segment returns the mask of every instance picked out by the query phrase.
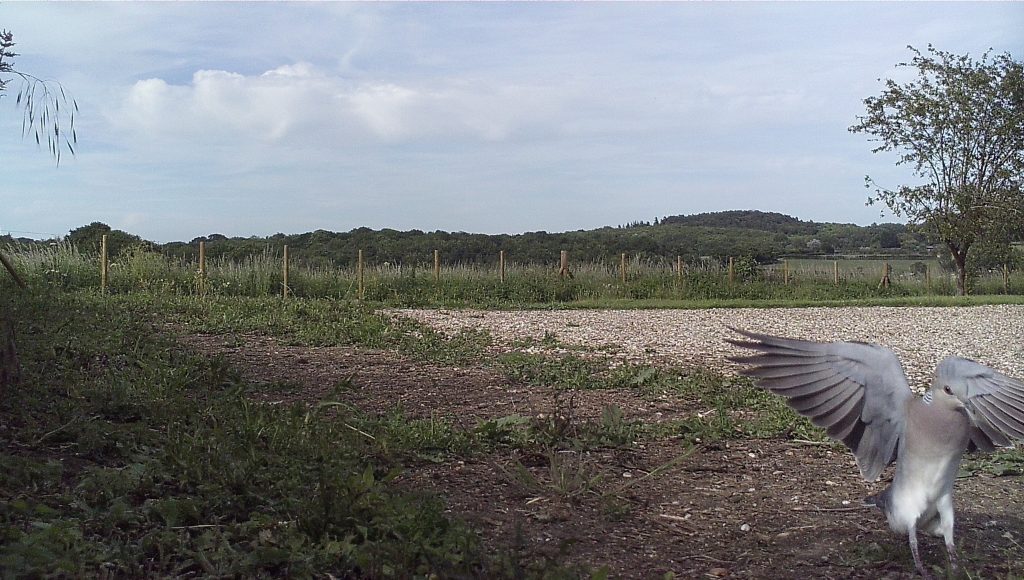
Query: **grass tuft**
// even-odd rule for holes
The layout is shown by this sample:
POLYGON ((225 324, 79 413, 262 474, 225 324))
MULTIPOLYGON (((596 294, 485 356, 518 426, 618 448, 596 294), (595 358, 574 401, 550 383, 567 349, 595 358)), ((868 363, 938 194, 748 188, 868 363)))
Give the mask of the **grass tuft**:
MULTIPOLYGON (((450 432, 436 423, 389 431, 389 419, 373 421, 353 414, 323 412, 303 406, 271 406, 256 403, 245 397, 246 386, 220 362, 207 360, 183 351, 156 329, 141 300, 108 300, 96 295, 53 293, 42 296, 5 297, 2 306, 17 322, 24 383, 8 390, 0 404, 0 502, 0 567, 24 575, 67 575, 76 576, 279 575, 404 576, 411 571, 417 574, 477 574, 484 559, 470 530, 444 516, 440 501, 400 491, 391 483, 397 466, 387 452, 394 446, 426 452, 460 450, 450 432)), ((380 328, 369 331, 379 340, 380 328)))

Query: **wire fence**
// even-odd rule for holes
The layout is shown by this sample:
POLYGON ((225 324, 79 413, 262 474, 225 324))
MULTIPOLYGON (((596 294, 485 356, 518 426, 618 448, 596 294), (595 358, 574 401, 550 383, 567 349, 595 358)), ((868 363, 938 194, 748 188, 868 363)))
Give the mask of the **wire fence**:
MULTIPOLYGON (((29 284, 43 284, 71 288, 94 288, 104 292, 154 291, 185 295, 316 297, 367 300, 406 305, 461 303, 507 305, 613 299, 711 300, 716 299, 849 299, 865 297, 956 294, 955 274, 943 270, 936 259, 827 259, 793 258, 762 266, 748 258, 732 257, 689 260, 621 254, 618 260, 602 262, 572 262, 569 251, 561 251, 551 264, 519 263, 501 251, 490 265, 447 263, 437 249, 418 263, 368 263, 360 250, 354 263, 340 266, 308 265, 292 259, 287 246, 233 259, 207 259, 205 243, 200 243, 198 257, 190 259, 174 258, 139 247, 127 251, 110 261, 103 241, 99 254, 85 253, 67 242, 16 247, 9 251, 10 266, 29 284)), ((1024 294, 1024 274, 1005 268, 981 273, 973 279, 973 294, 1024 294)))

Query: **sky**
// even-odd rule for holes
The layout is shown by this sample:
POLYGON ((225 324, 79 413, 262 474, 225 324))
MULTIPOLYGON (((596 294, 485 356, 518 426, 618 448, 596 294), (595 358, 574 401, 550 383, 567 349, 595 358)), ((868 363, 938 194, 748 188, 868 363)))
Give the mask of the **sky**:
POLYGON ((7 1, 0 4, 0 27, 15 33, 16 69, 59 82, 78 103, 76 155, 64 155, 59 165, 22 132, 22 110, 14 103, 19 81, 12 81, 0 107, 0 233, 35 238, 59 236, 96 220, 156 242, 185 241, 213 233, 247 237, 359 228, 487 233, 556 232, 612 226, 673 215, 743 209, 781 212, 807 221, 867 224, 901 220, 883 207, 866 205, 865 174, 888 188, 918 180, 889 153, 873 154, 869 137, 847 131, 864 112, 863 99, 880 93, 886 78, 909 80, 911 71, 894 66, 911 58, 908 44, 979 56, 987 49, 1024 58, 1024 2, 800 2, 552 3, 146 2, 81 3, 7 1))

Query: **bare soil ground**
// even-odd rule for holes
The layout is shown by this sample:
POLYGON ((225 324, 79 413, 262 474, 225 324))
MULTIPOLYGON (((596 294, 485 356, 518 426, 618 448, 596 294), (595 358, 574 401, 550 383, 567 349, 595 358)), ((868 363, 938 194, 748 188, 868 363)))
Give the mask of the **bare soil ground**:
MULTIPOLYGON (((878 510, 860 507, 861 500, 885 486, 861 481, 852 458, 843 448, 795 441, 742 439, 691 448, 672 439, 642 442, 625 447, 547 455, 510 452, 410 466, 400 482, 410 488, 434 490, 445 499, 451 514, 469 522, 493 550, 515 550, 526 561, 553 561, 609 568, 611 577, 652 579, 673 571, 678 577, 817 578, 906 578, 915 576, 906 539, 891 533, 878 510), (555 481, 568 473, 571 481, 555 481)), ((416 362, 394 353, 351 348, 287 346, 267 336, 184 336, 187 345, 211 356, 220 356, 261 388, 254 395, 267 402, 342 399, 370 413, 386 413, 400 406, 411 417, 446 417, 471 429, 478 421, 516 414, 531 416, 553 412, 554 390, 517 385, 486 367, 450 368, 416 362)), ((957 481, 957 537, 963 564, 973 577, 1004 577, 1024 575, 1024 524, 1019 515, 1024 498, 1020 478, 976 475, 957 481)), ((573 411, 582 419, 598 417, 606 403, 618 404, 628 420, 660 421, 694 412, 683 401, 656 400, 626 389, 577 392, 573 411)), ((922 536, 922 557, 940 576, 947 561, 941 539, 922 536)))

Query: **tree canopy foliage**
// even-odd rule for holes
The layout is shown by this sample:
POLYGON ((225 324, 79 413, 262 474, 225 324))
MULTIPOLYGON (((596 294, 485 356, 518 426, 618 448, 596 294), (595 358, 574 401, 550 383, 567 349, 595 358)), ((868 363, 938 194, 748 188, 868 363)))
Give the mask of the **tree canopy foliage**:
POLYGON ((73 230, 67 238, 83 251, 96 251, 101 236, 106 233, 111 253, 140 244, 171 256, 195 259, 200 241, 206 242, 206 256, 239 261, 288 244, 290 257, 309 265, 331 267, 355 264, 359 249, 369 262, 413 265, 431 262, 434 249, 440 250, 444 263, 474 265, 495 263, 502 249, 509 260, 519 263, 556 265, 561 250, 568 250, 573 262, 602 262, 617 265, 620 254, 673 262, 678 255, 689 262, 702 259, 723 260, 744 255, 764 264, 785 255, 843 254, 852 255, 873 254, 923 256, 930 252, 922 236, 901 224, 858 225, 807 222, 776 213, 738 211, 662 218, 654 225, 612 227, 556 233, 538 232, 491 235, 476 233, 358 228, 344 233, 321 230, 299 234, 277 234, 267 237, 231 237, 216 233, 181 242, 153 244, 97 221, 73 230))
MULTIPOLYGON (((158 244, 98 221, 72 230, 65 239, 87 254, 99 252, 101 236, 107 234, 108 253, 113 260, 127 251, 151 251, 186 260, 197 259, 200 241, 205 242, 207 257, 238 262, 289 246, 289 256, 299 264, 332 268, 353 266, 361 249, 369 263, 427 267, 432 263, 434 250, 440 250, 443 263, 493 267, 502 249, 513 263, 557 265, 561 249, 569 251, 572 262, 603 263, 613 267, 618 264, 620 253, 673 266, 677 255, 689 263, 716 262, 725 264, 729 257, 748 259, 750 263, 770 263, 784 257, 901 257, 921 260, 935 257, 934 249, 919 229, 896 223, 862 225, 803 221, 782 214, 754 211, 733 211, 661 218, 653 225, 608 227, 559 233, 539 232, 493 235, 457 232, 356 228, 345 233, 322 230, 298 234, 277 234, 270 236, 231 237, 216 233, 181 241, 158 244), (742 225, 733 227, 723 226, 728 220, 742 225), (796 227, 801 233, 790 233, 796 227)), ((968 267, 980 270, 1024 267, 1024 246, 1018 236, 1013 247, 979 243, 968 267)), ((47 242, 0 235, 0 247, 47 242)))
POLYGON ((969 252, 978 242, 1007 244, 1020 233, 1024 219, 1024 67, 1008 53, 993 56, 988 51, 977 60, 937 49, 929 45, 926 52, 908 46, 914 55, 910 62, 896 65, 916 69, 916 78, 903 84, 888 78, 881 94, 865 99, 866 113, 849 131, 868 134, 878 143, 873 152, 898 152, 897 165, 908 164, 923 183, 884 188, 867 177, 867 185, 876 189, 868 203, 883 202, 897 215, 905 217, 947 247, 958 272, 958 292, 966 294, 969 252))
POLYGON ((75 245, 79 250, 91 252, 99 250, 103 235, 107 235, 107 250, 110 257, 115 258, 127 250, 138 247, 151 247, 152 245, 136 235, 130 234, 121 230, 116 230, 101 222, 93 222, 93 223, 73 229, 65 239, 75 245))
POLYGON ((787 215, 773 212, 765 212, 753 210, 733 210, 727 211, 687 215, 669 216, 662 219, 661 224, 699 225, 713 227, 737 228, 767 231, 775 233, 813 235, 819 231, 820 225, 809 221, 803 221, 787 215))

